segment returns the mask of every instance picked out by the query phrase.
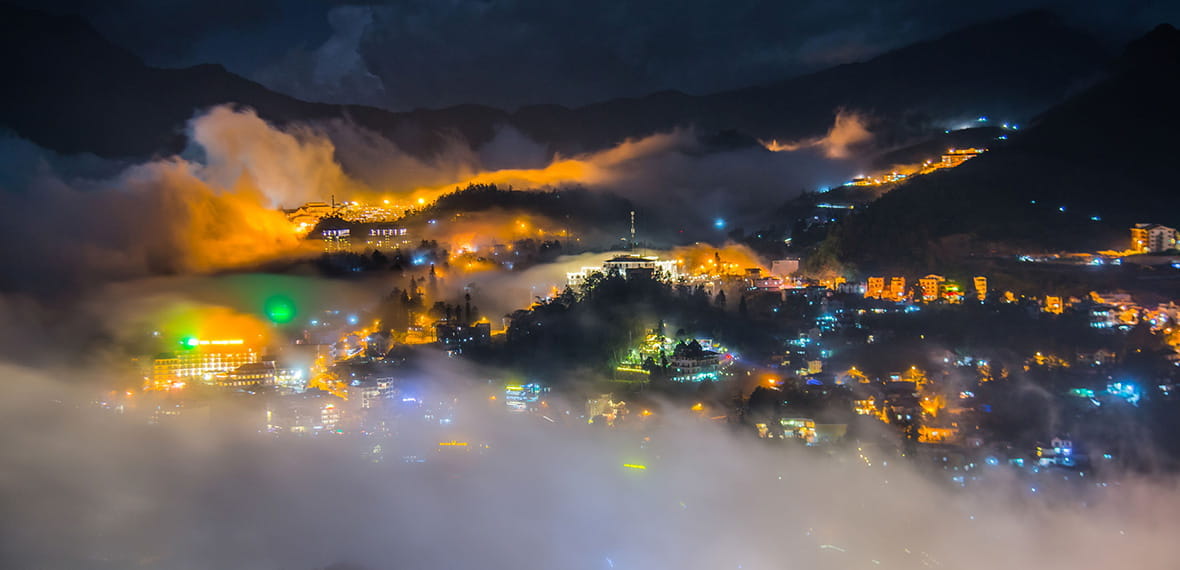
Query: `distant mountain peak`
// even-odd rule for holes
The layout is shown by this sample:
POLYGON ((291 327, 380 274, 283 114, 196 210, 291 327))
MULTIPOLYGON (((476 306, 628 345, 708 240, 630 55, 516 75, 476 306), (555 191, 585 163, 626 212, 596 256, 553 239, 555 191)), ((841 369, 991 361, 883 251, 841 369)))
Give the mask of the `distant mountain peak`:
POLYGON ((1115 68, 1121 70, 1144 69, 1149 70, 1157 66, 1176 66, 1180 61, 1180 31, 1171 24, 1164 23, 1159 25, 1143 36, 1133 41, 1127 46, 1122 55, 1115 63, 1115 68))

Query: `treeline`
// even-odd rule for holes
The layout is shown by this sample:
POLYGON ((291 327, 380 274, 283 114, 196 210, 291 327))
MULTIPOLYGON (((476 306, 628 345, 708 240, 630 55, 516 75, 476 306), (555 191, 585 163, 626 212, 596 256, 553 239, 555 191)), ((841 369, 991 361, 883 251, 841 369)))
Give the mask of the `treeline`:
POLYGON ((673 338, 711 337, 743 354, 767 356, 781 349, 783 335, 797 331, 807 319, 803 314, 809 308, 803 300, 799 306, 780 305, 776 300, 772 308, 760 297, 743 295, 734 290, 712 294, 698 286, 674 285, 652 279, 595 273, 577 290, 568 288, 557 296, 511 314, 505 342, 480 357, 495 363, 558 378, 559 372, 580 369, 608 375, 624 355, 654 329, 667 324, 667 335, 673 338))
POLYGON ((629 212, 636 208, 629 200, 610 193, 590 191, 581 187, 573 186, 541 190, 516 190, 510 186, 502 188, 494 184, 471 184, 442 196, 434 203, 408 216, 404 221, 408 223, 434 218, 442 218, 455 213, 483 211, 497 209, 524 211, 545 216, 552 219, 565 220, 588 226, 603 224, 624 224, 629 218, 629 212))

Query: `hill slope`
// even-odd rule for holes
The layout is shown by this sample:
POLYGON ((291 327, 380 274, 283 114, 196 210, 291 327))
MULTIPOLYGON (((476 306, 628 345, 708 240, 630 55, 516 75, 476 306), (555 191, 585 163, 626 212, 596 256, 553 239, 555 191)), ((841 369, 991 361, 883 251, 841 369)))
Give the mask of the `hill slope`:
POLYGON ((1062 24, 1055 16, 1040 10, 966 28, 880 55, 868 61, 844 65, 766 85, 701 96, 666 91, 639 98, 614 100, 573 110, 555 106, 526 107, 512 117, 515 124, 536 138, 570 148, 579 144, 600 145, 630 136, 692 124, 706 131, 733 129, 761 139, 793 140, 822 133, 831 126, 834 111, 841 108, 863 111, 878 119, 876 130, 888 137, 904 139, 912 129, 924 129, 933 120, 974 117, 983 112, 1017 121, 1043 111, 1093 76, 1107 56, 1094 39, 1062 24))
POLYGON ((106 40, 81 18, 55 15, 9 6, 0 6, 0 65, 5 81, 0 83, 0 124, 44 147, 63 153, 91 152, 105 157, 136 157, 175 152, 184 147, 184 124, 199 110, 228 102, 252 107, 265 119, 276 122, 347 117, 392 139, 408 149, 428 154, 443 144, 442 134, 456 133, 477 143, 492 137, 492 124, 504 120, 505 113, 485 107, 469 106, 433 111, 394 113, 371 107, 309 103, 275 92, 213 64, 180 69, 163 69, 146 66, 139 58, 106 40))
POLYGON ((954 169, 917 179, 888 194, 849 220, 830 238, 827 247, 843 259, 867 267, 890 265, 929 266, 963 255, 1031 249, 1089 250, 1127 247, 1126 227, 1137 222, 1177 223, 1180 193, 1176 191, 1178 170, 1175 160, 1180 123, 1175 107, 1180 98, 1180 31, 1164 24, 1128 46, 1123 55, 1112 64, 1109 77, 1045 113, 1007 145, 954 169))
POLYGON ((556 151, 568 154, 610 146, 622 140, 682 126, 696 126, 704 135, 730 130, 749 137, 791 139, 821 135, 830 127, 835 109, 848 108, 872 113, 884 142, 905 140, 913 131, 927 128, 929 121, 981 113, 1021 117, 1046 108, 1091 75, 1105 55, 1092 38, 1064 26, 1046 12, 1032 12, 973 27, 881 55, 873 59, 767 85, 702 96, 667 91, 637 98, 619 99, 574 109, 557 106, 530 106, 513 113, 476 105, 396 113, 371 107, 309 103, 273 91, 213 64, 181 69, 154 69, 105 39, 81 19, 0 6, 0 67, 6 80, 0 88, 0 124, 45 147, 64 153, 92 152, 101 156, 120 157, 175 152, 184 146, 183 125, 197 111, 216 104, 234 103, 252 107, 265 119, 278 123, 345 117, 385 135, 410 152, 427 157, 456 135, 477 147, 491 138, 499 125, 510 124, 556 151))

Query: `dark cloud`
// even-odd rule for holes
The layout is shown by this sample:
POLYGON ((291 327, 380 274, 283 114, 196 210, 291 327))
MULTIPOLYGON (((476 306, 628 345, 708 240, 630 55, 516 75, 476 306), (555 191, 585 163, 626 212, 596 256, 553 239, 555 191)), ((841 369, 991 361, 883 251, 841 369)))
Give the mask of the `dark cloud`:
MULTIPOLYGON (((412 0, 393 2, 235 2, 180 0, 164 3, 134 0, 100 3, 58 0, 48 8, 82 13, 103 33, 157 65, 183 65, 213 62, 291 94, 311 100, 373 104, 398 109, 480 103, 510 108, 529 103, 579 104, 666 89, 702 93, 765 82, 840 63, 864 59, 885 50, 935 36, 978 21, 998 18, 1037 6, 1018 0, 949 4, 927 0, 912 1, 774 2, 759 0, 665 4, 598 0, 576 3, 522 0, 504 2, 412 0)), ((1165 20, 1175 21, 1180 10, 1174 3, 1152 0, 1117 4, 1093 0, 1078 2, 1053 1, 1043 4, 1119 43, 1165 20)))

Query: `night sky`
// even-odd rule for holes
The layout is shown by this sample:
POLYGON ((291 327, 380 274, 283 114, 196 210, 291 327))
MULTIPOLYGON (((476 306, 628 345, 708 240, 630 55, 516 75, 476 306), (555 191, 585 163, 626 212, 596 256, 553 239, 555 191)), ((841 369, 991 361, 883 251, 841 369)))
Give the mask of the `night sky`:
POLYGON ((369 104, 397 110, 478 103, 511 109, 525 104, 548 103, 574 105, 671 89, 700 94, 772 81, 841 63, 862 60, 889 49, 936 36, 971 23, 998 18, 1036 7, 1060 8, 1074 24, 1088 28, 1112 42, 1124 42, 1163 21, 1177 21, 1180 4, 1159 0, 1116 2, 1089 0, 1043 4, 1016 1, 962 2, 853 0, 811 3, 746 0, 723 2, 643 2, 595 0, 574 3, 545 0, 481 1, 459 0, 412 0, 401 2, 326 2, 310 0, 240 2, 223 0, 115 0, 107 2, 20 0, 24 4, 60 12, 81 14, 106 36, 155 65, 172 67, 214 62, 280 91, 313 101, 369 104))

